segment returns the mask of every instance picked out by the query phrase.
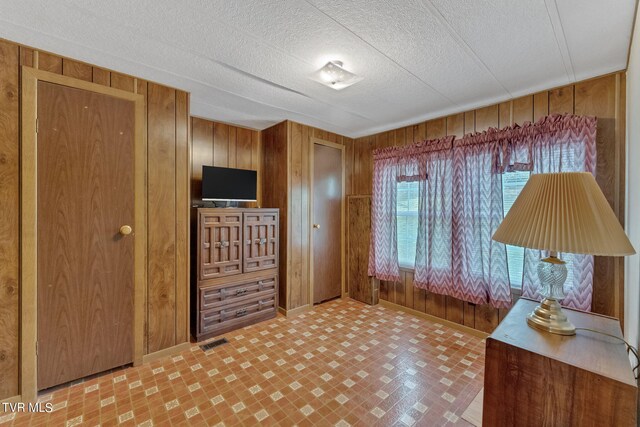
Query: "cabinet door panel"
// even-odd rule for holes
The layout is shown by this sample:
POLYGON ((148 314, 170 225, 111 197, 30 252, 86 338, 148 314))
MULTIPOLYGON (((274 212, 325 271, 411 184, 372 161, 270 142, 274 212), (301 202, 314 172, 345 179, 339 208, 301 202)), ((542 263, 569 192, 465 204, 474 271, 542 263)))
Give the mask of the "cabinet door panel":
POLYGON ((267 269, 276 268, 278 261, 278 212, 244 212, 244 249, 245 253, 243 269, 245 273, 267 269))
POLYGON ((200 218, 201 238, 200 281, 208 279, 241 273, 242 269, 242 213, 238 211, 225 213, 201 213, 200 218))

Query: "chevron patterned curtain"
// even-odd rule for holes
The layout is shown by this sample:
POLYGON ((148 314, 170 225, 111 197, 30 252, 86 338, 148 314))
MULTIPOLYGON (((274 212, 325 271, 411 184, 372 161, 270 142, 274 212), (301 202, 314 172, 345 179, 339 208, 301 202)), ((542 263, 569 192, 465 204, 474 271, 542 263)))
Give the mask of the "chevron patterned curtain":
POLYGON ((382 280, 398 282, 400 278, 397 243, 397 184, 399 176, 399 162, 397 157, 383 153, 374 152, 373 185, 371 221, 371 235, 369 256, 368 275, 382 280))
POLYGON ((435 149, 425 155, 425 162, 427 179, 419 183, 419 197, 418 224, 415 265, 414 272, 414 286, 434 293, 451 295, 453 291, 452 228, 453 171, 452 140, 446 144, 441 144, 439 149, 435 149))
POLYGON ((511 291, 508 270, 506 246, 491 239, 503 218, 502 176, 496 172, 496 161, 501 155, 501 142, 497 140, 487 141, 479 136, 467 136, 455 142, 453 153, 453 212, 452 219, 454 284, 447 293, 459 299, 478 304, 489 304, 498 308, 511 307, 511 291))
MULTIPOLYGON (((531 145, 533 173, 580 172, 590 172, 595 175, 596 159, 596 141, 597 119, 593 117, 569 116, 549 116, 536 123, 540 130, 530 137, 533 141, 523 141, 531 145)), ((558 256, 566 262, 569 273, 565 286, 565 291, 568 295, 560 302, 564 306, 587 311, 591 311, 594 257, 589 255, 563 253, 558 256)), ((523 296, 541 301, 542 297, 539 292, 540 286, 537 273, 537 266, 539 259, 547 256, 538 250, 526 249, 524 255, 523 296)))

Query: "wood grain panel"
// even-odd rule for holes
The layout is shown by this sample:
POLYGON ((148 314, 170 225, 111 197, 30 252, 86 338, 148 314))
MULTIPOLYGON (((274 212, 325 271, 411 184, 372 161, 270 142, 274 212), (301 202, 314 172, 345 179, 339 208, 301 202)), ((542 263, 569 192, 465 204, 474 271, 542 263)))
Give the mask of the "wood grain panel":
POLYGON ((107 70, 101 68, 93 67, 92 72, 92 82, 100 84, 106 86, 111 86, 111 73, 107 70))
POLYGON ((290 233, 288 246, 289 258, 287 286, 288 300, 287 309, 293 309, 309 303, 309 296, 306 290, 309 277, 302 263, 309 258, 304 254, 308 252, 308 240, 304 238, 310 230, 303 228, 303 217, 309 218, 309 211, 303 211, 304 207, 300 200, 304 192, 308 191, 308 170, 303 170, 304 153, 308 154, 308 130, 304 126, 294 122, 287 122, 290 141, 289 170, 289 229, 290 233), (302 135, 305 130, 307 135, 302 135), (306 145, 306 150, 302 149, 306 145))
POLYGON ((549 93, 546 91, 540 92, 533 95, 533 110, 534 116, 533 118, 534 122, 545 116, 549 115, 549 93))
POLYGON ((248 129, 240 128, 236 128, 236 141, 235 145, 236 155, 236 167, 243 169, 252 169, 252 131, 248 129))
POLYGON ((176 229, 175 234, 176 238, 175 267, 176 274, 175 285, 176 290, 175 315, 176 344, 189 341, 188 309, 189 273, 189 245, 188 240, 190 227, 189 223, 190 211, 190 170, 191 166, 189 152, 189 97, 187 93, 180 91, 175 91, 175 183, 176 229))
POLYGON ((261 136, 262 147, 261 166, 262 181, 270 183, 262 188, 262 207, 280 208, 280 220, 279 229, 280 233, 279 258, 279 307, 287 310, 287 280, 288 276, 287 265, 288 225, 288 206, 287 191, 282 190, 288 188, 288 148, 287 123, 283 122, 262 131, 261 136))
POLYGON ((148 343, 149 353, 176 345, 176 321, 175 312, 176 290, 175 286, 176 280, 175 258, 176 254, 176 192, 175 183, 176 105, 175 90, 149 82, 148 87, 148 197, 149 211, 148 228, 149 233, 148 246, 148 254, 149 258, 148 273, 149 280, 148 293, 149 312, 148 317, 148 343))
POLYGON ((0 40, 0 332, 0 399, 18 395, 19 331, 19 297, 20 293, 19 282, 19 245, 20 221, 19 150, 20 145, 19 134, 19 50, 17 45, 0 40))
POLYGON ((135 116, 133 102, 105 95, 46 82, 38 82, 38 89, 38 250, 38 388, 43 389, 133 362, 133 311, 134 269, 133 236, 122 236, 117 232, 121 225, 134 224, 133 162, 135 116))
MULTIPOLYGON (((11 151, 11 129, 18 129, 20 116, 15 116, 10 103, 19 104, 18 84, 16 78, 19 74, 18 66, 10 62, 12 56, 3 54, 0 60, 5 63, 0 70, 0 105, 0 128, 3 137, 0 143, 0 212, 8 213, 20 202, 12 192, 14 184, 18 182, 19 161, 17 157, 17 151, 11 151)), ((6 309, 12 305, 12 299, 17 300, 17 294, 7 292, 16 290, 12 286, 18 286, 18 282, 5 281, 0 284, 0 292, 3 292, 0 304, 0 325, 6 332, 1 334, 0 341, 0 399, 14 395, 15 391, 9 392, 5 390, 15 386, 15 379, 18 375, 17 364, 19 354, 17 337, 12 330, 10 315, 6 314, 6 309), (5 375, 3 370, 8 366, 13 366, 14 374, 5 375)), ((83 70, 73 77, 88 79, 87 67, 91 67, 91 79, 94 83, 123 89, 132 92, 136 91, 144 96, 146 106, 151 106, 158 100, 147 97, 147 81, 78 62, 83 70), (115 77, 113 84, 111 80, 112 73, 115 77)), ((77 61, 6 41, 0 41, 0 51, 8 46, 19 51, 20 65, 30 66, 58 74, 71 74, 69 64, 75 64, 77 61)), ((0 265, 0 277, 12 277, 19 268, 20 260, 13 256, 9 248, 14 242, 9 235, 1 235, 0 247, 5 248, 0 265)), ((259 132, 252 131, 252 164, 255 169, 258 165, 259 132)), ((5 225, 15 231, 20 230, 20 224, 11 223, 9 213, 0 226, 1 231, 5 225)), ((162 156, 166 155, 175 160, 176 146, 162 150, 162 156)), ((178 119, 177 115, 167 115, 162 119, 173 124, 178 119)), ((166 205, 156 206, 149 202, 149 211, 154 212, 159 209, 166 209, 166 205)), ((164 307, 171 312, 166 315, 175 318, 175 310, 178 305, 164 307)), ((175 186, 178 178, 170 175, 166 180, 171 182, 170 186, 175 186)), ((152 128, 156 125, 146 123, 143 127, 145 132, 147 127, 152 128)), ((177 281, 172 286, 175 290, 181 284, 177 281)), ((150 141, 149 149, 153 150, 154 141, 150 141)), ((172 258, 168 264, 176 264, 172 258)), ((144 120, 148 119, 145 108, 144 120)), ((176 230, 176 222, 171 226, 176 230)), ((145 353, 148 351, 145 340, 145 353)))
POLYGON ((349 225, 348 254, 349 264, 348 262, 349 273, 347 274, 350 297, 368 304, 377 304, 376 296, 373 290, 372 279, 367 275, 369 252, 369 244, 371 228, 371 198, 368 196, 359 196, 355 197, 348 197, 348 213, 347 213, 349 225))
POLYGON ((567 86, 549 91, 549 114, 563 114, 565 113, 574 114, 574 85, 567 86))
POLYGON ((513 100, 513 114, 512 123, 522 125, 526 122, 530 122, 533 121, 533 102, 534 98, 533 95, 530 95, 519 98, 513 100))
POLYGON ((229 167, 229 125, 222 123, 214 122, 214 134, 213 157, 213 165, 221 167, 229 167))
POLYGON ((202 189, 202 166, 206 165, 209 166, 213 165, 213 122, 206 120, 193 117, 191 120, 192 126, 191 173, 191 194, 192 202, 196 202, 201 201, 202 189))
MULTIPOLYGON (((620 191, 624 178, 624 139, 616 136, 616 126, 617 114, 621 114, 617 106, 620 101, 616 90, 619 78, 618 74, 603 77, 576 84, 575 89, 575 113, 581 115, 592 115, 598 117, 598 125, 596 142, 597 150, 596 180, 601 188, 607 200, 620 220, 624 225, 624 193, 620 191)), ((596 312, 616 317, 622 316, 623 308, 623 272, 622 259, 617 259, 610 257, 595 257, 594 278, 594 295, 592 310, 596 312)))
POLYGON ((63 68, 62 63, 63 61, 61 57, 45 52, 39 51, 38 54, 38 69, 45 71, 52 72, 58 74, 62 74, 63 68))
POLYGON ((62 66, 63 74, 64 75, 86 81, 92 81, 93 77, 93 70, 91 66, 87 64, 81 62, 68 59, 64 58, 62 66))
MULTIPOLYGON (((20 65, 31 67, 34 67, 34 50, 30 48, 23 46, 19 46, 20 56, 20 65)), ((10 43, 6 42, 8 46, 10 43)))
POLYGON ((111 83, 111 87, 123 90, 130 92, 134 92, 136 88, 135 81, 133 77, 126 75, 114 72, 112 72, 110 81, 111 83))

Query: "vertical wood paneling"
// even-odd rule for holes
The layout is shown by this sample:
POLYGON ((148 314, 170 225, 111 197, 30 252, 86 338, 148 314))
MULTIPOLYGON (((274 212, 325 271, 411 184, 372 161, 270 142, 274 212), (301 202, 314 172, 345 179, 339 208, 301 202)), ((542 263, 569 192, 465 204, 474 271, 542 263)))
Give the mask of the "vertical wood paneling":
POLYGON ((84 63, 64 58, 62 65, 63 75, 75 78, 86 81, 92 81, 93 77, 93 69, 91 66, 84 63))
MULTIPOLYGON (((624 182, 624 141, 616 137, 616 123, 617 101, 617 83, 618 75, 610 75, 575 85, 575 113, 581 115, 592 115, 598 117, 596 179, 617 216, 623 223, 624 219, 624 195, 620 190, 621 182, 624 182)), ((617 317, 622 313, 621 301, 623 293, 622 278, 623 270, 620 260, 610 257, 595 257, 593 311, 617 317)))
POLYGON ((549 91, 549 114, 563 114, 565 113, 574 114, 574 85, 567 86, 549 91))
POLYGON ((214 126, 213 165, 221 167, 229 167, 229 125, 222 123, 215 122, 214 126))
POLYGON ((236 155, 236 163, 235 167, 242 169, 252 169, 252 132, 248 129, 240 128, 236 128, 236 135, 235 147, 236 155))
POLYGON ((92 70, 92 82, 100 84, 106 86, 111 86, 111 75, 110 71, 95 67, 92 70))
POLYGON ((287 249, 289 236, 288 225, 288 191, 289 186, 288 177, 288 166, 289 150, 288 127, 287 122, 282 122, 262 131, 261 136, 262 153, 260 170, 263 182, 269 182, 262 188, 262 207, 280 208, 280 222, 279 226, 280 234, 279 257, 279 304, 281 308, 287 309, 287 280, 288 276, 287 249))
POLYGON ((192 126, 191 173, 191 182, 192 201, 196 201, 201 199, 202 185, 202 165, 213 165, 213 122, 197 118, 191 118, 192 126))
MULTIPOLYGON (((467 133, 486 130, 490 127, 502 127, 516 123, 520 125, 537 120, 549 114, 574 113, 580 115, 598 116, 597 156, 598 160, 596 179, 620 220, 624 221, 624 183, 625 142, 624 137, 625 121, 624 104, 625 86, 624 73, 617 73, 551 90, 521 97, 513 100, 447 117, 445 133, 459 137, 467 133)), ((400 146, 403 133, 405 143, 423 141, 429 133, 439 127, 437 119, 374 135, 359 138, 354 141, 353 172, 352 183, 354 195, 371 193, 372 170, 370 152, 374 149, 395 144, 400 146), (392 135, 390 145, 388 135, 392 135)), ((602 314, 618 317, 623 315, 623 259, 597 257, 594 278, 594 297, 592 310, 602 314)), ((449 320, 487 331, 491 330, 508 311, 466 303, 447 296, 445 317, 449 320)), ((413 304, 413 309, 429 312, 428 297, 422 290, 414 288, 412 298, 406 298, 407 273, 402 271, 405 301, 413 304)), ((380 285, 380 298, 393 302, 400 300, 397 286, 383 281, 380 285)))
POLYGON ((135 82, 133 77, 126 75, 114 72, 112 72, 110 77, 111 87, 131 92, 135 92, 135 82))
POLYGON ((303 205, 300 200, 307 187, 303 169, 303 146, 308 144, 308 136, 303 136, 303 126, 293 122, 288 122, 291 141, 290 148, 289 169, 290 167, 289 207, 290 217, 289 221, 290 233, 288 276, 288 309, 300 307, 308 303, 308 294, 304 292, 308 278, 303 270, 304 251, 309 248, 304 243, 302 217, 308 217, 308 211, 303 213, 303 205))
POLYGON ((20 65, 22 65, 30 67, 34 67, 34 63, 33 59, 34 55, 34 50, 30 48, 22 46, 19 47, 20 55, 20 65))
POLYGON ((38 69, 58 74, 62 74, 63 69, 62 64, 63 61, 61 57, 44 52, 40 51, 38 53, 38 69))
POLYGON ((534 115, 533 120, 536 121, 545 116, 549 115, 549 96, 547 91, 543 91, 545 92, 540 92, 533 95, 533 111, 534 115))
POLYGON ((175 90, 149 82, 148 87, 148 209, 148 229, 149 233, 148 244, 148 255, 149 259, 148 270, 149 283, 148 290, 149 317, 148 324, 148 346, 150 353, 176 345, 176 319, 174 310, 176 298, 176 270, 175 266, 176 246, 176 195, 175 180, 176 160, 175 151, 176 125, 175 121, 176 107, 175 90))
POLYGON ((0 40, 0 332, 0 399, 18 395, 19 319, 20 309, 19 304, 19 236, 20 230, 19 145, 19 50, 17 45, 0 40))
POLYGON ((144 353, 187 340, 186 319, 181 313, 186 313, 188 289, 185 260, 187 256, 186 218, 188 205, 188 179, 184 176, 189 174, 188 127, 188 94, 173 89, 156 87, 152 96, 148 96, 146 81, 121 74, 6 41, 0 41, 0 267, 0 396, 0 400, 17 394, 19 343, 18 337, 19 287, 18 276, 20 263, 18 233, 20 229, 18 180, 19 174, 19 65, 33 66, 43 70, 141 94, 145 99, 145 119, 148 118, 143 137, 147 142, 147 128, 153 137, 148 140, 148 210, 149 214, 147 228, 149 240, 148 265, 154 265, 154 275, 149 275, 148 288, 157 290, 158 282, 170 290, 171 300, 160 290, 147 298, 146 305, 150 317, 171 320, 162 324, 145 325, 144 353), (165 232, 172 236, 168 241, 170 248, 165 248, 165 232), (176 106, 171 108, 166 98, 173 98, 176 106), (153 345, 149 346, 149 331, 153 333, 153 345), (171 272, 165 271, 164 266, 169 266, 171 272))
POLYGON ((519 98, 513 100, 513 123, 521 125, 527 122, 533 121, 533 95, 530 95, 519 98))
POLYGON ((188 131, 189 127, 189 98, 186 92, 175 91, 175 192, 176 220, 175 224, 176 230, 175 272, 176 276, 175 281, 176 296, 175 305, 175 318, 176 344, 188 341, 189 337, 189 315, 188 311, 189 267, 190 263, 188 238, 190 229, 189 225, 190 201, 190 164, 188 131))

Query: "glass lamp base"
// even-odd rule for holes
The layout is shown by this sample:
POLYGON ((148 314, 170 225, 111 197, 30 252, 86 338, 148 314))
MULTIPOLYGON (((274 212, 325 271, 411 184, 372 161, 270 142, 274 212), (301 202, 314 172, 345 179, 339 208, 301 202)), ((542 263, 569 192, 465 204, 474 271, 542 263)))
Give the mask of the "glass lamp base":
POLYGON ((538 265, 538 274, 542 288, 541 290, 544 298, 538 306, 527 317, 527 322, 530 326, 543 331, 563 335, 575 335, 575 326, 569 322, 563 312, 558 300, 564 298, 565 295, 563 287, 567 274, 567 269, 564 261, 558 259, 553 252, 549 257, 541 260, 538 265))

